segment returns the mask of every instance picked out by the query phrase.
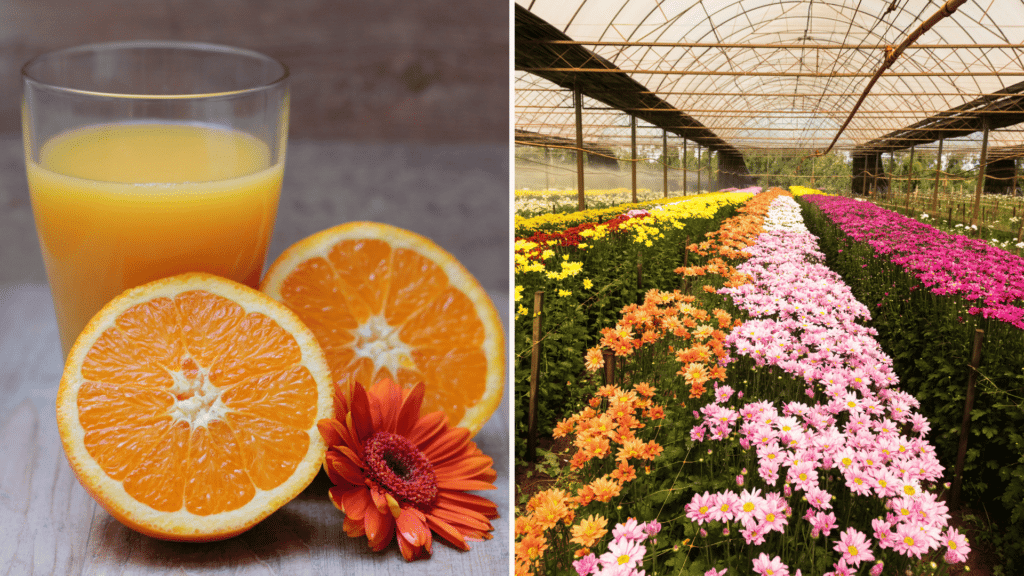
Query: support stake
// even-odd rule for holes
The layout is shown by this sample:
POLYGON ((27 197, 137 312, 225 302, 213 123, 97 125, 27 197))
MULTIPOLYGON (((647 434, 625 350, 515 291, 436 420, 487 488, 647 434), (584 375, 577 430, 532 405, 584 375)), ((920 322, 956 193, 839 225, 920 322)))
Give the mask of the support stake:
POLYGON ((605 377, 605 385, 614 385, 615 367, 615 359, 614 352, 608 350, 602 351, 605 371, 604 375, 605 377))
POLYGON ((974 334, 971 364, 965 401, 964 414, 962 422, 960 440, 957 457, 954 480, 952 486, 949 500, 951 509, 958 507, 962 483, 962 476, 971 422, 970 414, 973 407, 977 374, 981 359, 982 347, 984 339, 984 330, 976 329, 974 334))
POLYGON ((544 295, 544 291, 536 291, 534 297, 534 314, 531 353, 530 394, 528 418, 528 430, 526 458, 528 462, 536 462, 537 410, 539 375, 539 368, 541 352, 541 341, 542 315, 544 295))

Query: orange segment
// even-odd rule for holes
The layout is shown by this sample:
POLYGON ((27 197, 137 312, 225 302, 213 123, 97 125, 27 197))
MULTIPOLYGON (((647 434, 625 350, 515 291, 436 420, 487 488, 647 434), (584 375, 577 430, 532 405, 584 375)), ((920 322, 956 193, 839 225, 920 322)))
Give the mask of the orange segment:
POLYGON ((209 274, 187 274, 154 282, 128 291, 107 304, 85 328, 69 355, 58 393, 57 412, 62 443, 72 467, 84 487, 119 521, 141 532, 164 539, 204 541, 229 537, 244 531, 293 498, 308 485, 319 469, 325 448, 315 423, 333 413, 330 371, 315 337, 290 310, 258 291, 209 274))
POLYGON ((423 412, 443 410, 453 424, 478 431, 500 403, 505 381, 505 351, 503 327, 495 307, 474 277, 451 255, 426 238, 400 228, 371 222, 352 222, 324 230, 292 245, 271 265, 260 289, 291 308, 312 329, 325 353, 335 380, 370 384, 386 377, 409 389, 420 381, 426 384, 423 412))

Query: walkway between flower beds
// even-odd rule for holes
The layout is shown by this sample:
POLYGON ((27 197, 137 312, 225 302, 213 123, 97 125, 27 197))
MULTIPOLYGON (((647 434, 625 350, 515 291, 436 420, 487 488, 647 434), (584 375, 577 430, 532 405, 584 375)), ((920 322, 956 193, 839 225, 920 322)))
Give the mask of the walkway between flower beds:
POLYGON ((588 352, 588 369, 600 369, 605 349, 626 360, 624 383, 605 385, 592 399, 589 407, 560 423, 555 435, 572 435, 576 454, 559 487, 536 494, 516 521, 516 572, 524 575, 543 565, 546 574, 568 570, 571 563, 579 574, 635 574, 667 568, 679 574, 783 574, 849 575, 869 565, 871 575, 910 568, 937 552, 949 563, 963 563, 970 549, 964 537, 948 525, 948 512, 933 491, 943 472, 926 437, 929 420, 915 411, 917 400, 900 390, 890 361, 864 325, 870 314, 837 275, 828 269, 792 198, 778 191, 758 195, 696 249, 704 259, 677 272, 708 283, 696 295, 651 291, 642 306, 627 306, 617 327, 604 331, 601 347, 588 352), (631 517, 660 526, 660 533, 631 541, 627 551, 620 535, 606 540, 609 519, 625 525, 631 517))

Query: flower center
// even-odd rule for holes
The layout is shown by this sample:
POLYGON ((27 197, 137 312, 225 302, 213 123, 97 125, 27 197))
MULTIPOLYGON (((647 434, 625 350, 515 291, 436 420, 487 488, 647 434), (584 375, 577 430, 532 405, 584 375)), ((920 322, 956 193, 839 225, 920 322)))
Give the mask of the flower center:
POLYGON ((172 418, 187 422, 194 428, 208 425, 211 421, 224 418, 227 408, 221 399, 221 389, 210 382, 209 375, 209 370, 198 366, 191 357, 187 356, 183 359, 179 370, 168 370, 173 380, 173 384, 169 390, 174 396, 174 401, 170 410, 172 418))
POLYGON ((850 556, 855 557, 859 555, 859 553, 858 549, 854 546, 849 546, 848 548, 848 552, 850 556))
POLYGON ((618 556, 617 562, 620 566, 629 562, 630 558, 630 556, 626 554, 625 554, 618 556))
POLYGON ((438 493, 437 477, 428 459, 406 437, 386 432, 376 432, 367 441, 364 447, 365 459, 371 479, 384 486, 396 499, 411 503, 417 506, 428 506, 432 504, 438 493))

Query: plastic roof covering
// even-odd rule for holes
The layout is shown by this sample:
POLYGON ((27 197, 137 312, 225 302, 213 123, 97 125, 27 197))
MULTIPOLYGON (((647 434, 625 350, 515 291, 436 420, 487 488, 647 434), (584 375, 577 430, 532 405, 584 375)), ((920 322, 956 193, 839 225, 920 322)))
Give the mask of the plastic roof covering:
MULTIPOLYGON (((516 2, 576 41, 608 43, 584 45, 680 110, 692 116, 741 151, 761 148, 819 150, 828 146, 885 56, 884 46, 897 44, 946 2, 932 0, 519 0, 516 2), (734 47, 713 47, 706 44, 739 44, 734 47)), ((1024 80, 1024 3, 1020 0, 970 0, 923 35, 880 78, 835 147, 848 150, 887 133, 1024 80)), ((515 71, 515 128, 565 138, 575 138, 575 118, 571 92, 530 72, 515 71)), ((629 115, 589 98, 584 98, 584 139, 598 144, 629 146, 629 115)), ((1023 125, 991 132, 989 146, 1020 145, 1024 140, 1023 125)), ((638 139, 649 145, 660 144, 662 130, 638 125, 638 139)), ((962 147, 980 147, 978 133, 958 138, 962 147)), ((946 149, 957 146, 957 140, 946 142, 946 149)))

